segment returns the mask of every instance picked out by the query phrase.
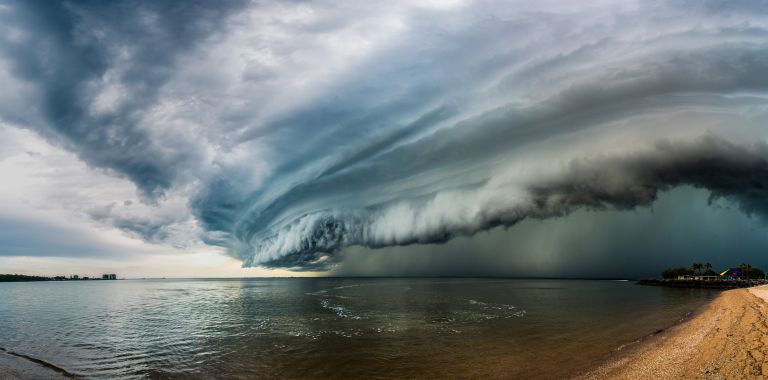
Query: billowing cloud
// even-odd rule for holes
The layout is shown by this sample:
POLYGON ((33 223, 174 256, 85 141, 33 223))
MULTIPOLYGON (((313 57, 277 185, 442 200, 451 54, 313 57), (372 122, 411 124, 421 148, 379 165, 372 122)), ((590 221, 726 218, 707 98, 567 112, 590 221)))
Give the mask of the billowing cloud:
POLYGON ((92 220, 149 242, 180 247, 202 243, 224 247, 246 265, 322 270, 340 259, 339 251, 350 246, 381 247, 442 242, 530 219, 558 218, 580 210, 627 210, 651 205, 663 191, 685 185, 703 189, 759 219, 765 217, 767 92, 768 84, 768 9, 750 2, 708 2, 597 1, 588 5, 562 1, 524 2, 468 1, 389 2, 382 4, 323 2, 102 2, 72 1, 51 6, 35 2, 10 2, 1 7, 0 78, 12 91, 0 95, 0 116, 6 123, 34 131, 51 143, 72 152, 91 167, 132 182, 139 198, 108 199, 76 210, 92 220))
MULTIPOLYGON (((666 141, 659 142, 651 149, 615 156, 608 155, 576 160, 548 172, 543 169, 537 175, 526 178, 520 175, 498 176, 475 186, 468 185, 453 189, 442 189, 430 195, 397 199, 383 204, 370 204, 358 208, 324 209, 304 215, 280 227, 273 236, 255 238, 253 262, 283 266, 324 265, 329 256, 347 246, 358 245, 369 247, 445 242, 457 236, 471 235, 499 226, 512 226, 527 218, 547 218, 565 216, 580 208, 601 209, 627 209, 651 205, 662 191, 684 184, 710 190, 713 199, 721 197, 733 200, 744 213, 768 217, 767 191, 768 187, 768 145, 762 143, 746 146, 733 144, 718 138, 708 137, 693 142, 677 143, 666 141)), ((358 199, 347 204, 359 204, 365 201, 358 199)), ((250 234, 243 239, 253 239, 250 234)))
POLYGON ((611 209, 595 212, 583 207, 566 216, 546 219, 525 219, 511 228, 498 227, 469 237, 457 237, 445 243, 399 246, 371 249, 358 246, 348 247, 337 254, 341 257, 331 270, 333 275, 400 276, 461 276, 635 278, 656 275, 664 268, 689 265, 693 262, 711 262, 715 268, 726 268, 746 261, 765 267, 764 248, 768 242, 764 225, 743 213, 724 198, 712 199, 707 190, 688 187, 679 187, 661 194, 651 207, 642 207, 631 210, 611 209))

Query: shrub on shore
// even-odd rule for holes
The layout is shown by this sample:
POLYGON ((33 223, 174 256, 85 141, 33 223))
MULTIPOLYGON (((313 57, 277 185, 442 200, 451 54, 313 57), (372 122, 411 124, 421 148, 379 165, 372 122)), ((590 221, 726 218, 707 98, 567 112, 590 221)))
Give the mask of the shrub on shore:
POLYGON ((688 268, 682 267, 676 268, 668 268, 661 273, 663 279, 674 279, 679 276, 688 275, 693 275, 694 271, 688 268))

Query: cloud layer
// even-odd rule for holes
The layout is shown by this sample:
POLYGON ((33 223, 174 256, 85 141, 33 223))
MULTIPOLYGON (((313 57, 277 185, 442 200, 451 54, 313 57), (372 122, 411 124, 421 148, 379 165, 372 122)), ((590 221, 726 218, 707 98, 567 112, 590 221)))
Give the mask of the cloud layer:
POLYGON ((9 125, 34 131, 51 143, 74 153, 92 168, 130 181, 139 193, 134 209, 122 199, 104 199, 81 211, 97 222, 153 243, 184 247, 192 240, 223 247, 247 265, 323 270, 338 260, 339 250, 349 246, 379 247, 440 242, 532 218, 560 217, 581 209, 628 209, 651 205, 661 192, 683 185, 706 189, 716 198, 727 198, 747 214, 764 217, 766 180, 765 101, 768 84, 768 9, 749 2, 593 2, 588 5, 563 2, 428 1, 370 4, 327 2, 103 2, 73 1, 55 5, 27 0, 0 6, 0 78, 10 91, 0 95, 0 118, 9 125))
POLYGON ((369 247, 445 242, 457 236, 470 235, 499 226, 512 226, 527 218, 548 218, 565 216, 580 208, 596 210, 632 208, 651 205, 661 192, 684 184, 710 190, 712 199, 726 198, 735 202, 743 212, 768 218, 768 145, 764 143, 742 146, 733 144, 719 138, 706 137, 692 142, 678 143, 663 141, 651 149, 626 155, 593 157, 572 161, 560 168, 524 180, 521 175, 498 176, 479 185, 439 191, 431 195, 353 209, 349 208, 324 210, 302 216, 277 230, 274 236, 254 238, 248 234, 243 239, 253 239, 255 248, 253 262, 269 265, 288 266, 326 265, 329 256, 347 246, 358 245, 369 247))

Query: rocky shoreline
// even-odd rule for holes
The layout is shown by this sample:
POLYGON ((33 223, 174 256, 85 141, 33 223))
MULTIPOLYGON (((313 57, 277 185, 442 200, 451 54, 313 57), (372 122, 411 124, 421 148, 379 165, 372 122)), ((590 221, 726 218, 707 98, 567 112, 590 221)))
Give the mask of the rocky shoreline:
POLYGON ((637 283, 641 285, 664 286, 669 287, 692 288, 730 289, 747 288, 767 284, 766 280, 691 280, 687 279, 683 280, 673 279, 640 279, 637 283))

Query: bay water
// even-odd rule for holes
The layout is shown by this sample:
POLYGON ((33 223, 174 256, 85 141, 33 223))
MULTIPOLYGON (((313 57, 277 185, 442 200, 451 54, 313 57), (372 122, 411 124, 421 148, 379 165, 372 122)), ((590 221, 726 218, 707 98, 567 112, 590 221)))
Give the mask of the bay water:
POLYGON ((645 287, 626 281, 461 278, 278 278, 270 279, 185 279, 0 283, 0 347, 52 363, 84 378, 171 379, 334 378, 409 378, 482 377, 545 379, 570 377, 600 363, 626 345, 675 324, 718 294, 712 290, 645 287))

